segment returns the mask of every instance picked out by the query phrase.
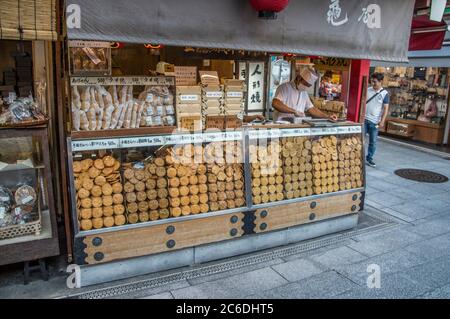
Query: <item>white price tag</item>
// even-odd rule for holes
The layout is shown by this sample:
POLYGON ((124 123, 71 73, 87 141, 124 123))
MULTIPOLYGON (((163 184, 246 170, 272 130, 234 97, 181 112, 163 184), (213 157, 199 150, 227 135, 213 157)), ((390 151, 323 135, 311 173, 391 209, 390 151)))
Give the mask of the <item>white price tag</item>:
POLYGON ((223 95, 224 94, 220 91, 216 91, 212 92, 206 92, 206 97, 209 98, 221 98, 223 95))
POLYGON ((148 93, 146 97, 146 102, 153 102, 154 98, 153 94, 152 93, 148 93))
POLYGON ((97 140, 82 140, 72 141, 72 151, 84 151, 89 150, 110 149, 120 148, 120 143, 119 139, 101 139, 97 140))
POLYGON ((362 131, 361 126, 352 126, 351 128, 350 126, 350 131, 353 133, 361 133, 362 131))
POLYGON ((282 130, 282 136, 285 137, 305 136, 309 136, 310 134, 310 129, 308 128, 300 128, 296 129, 286 129, 282 130))
POLYGON ((256 131, 249 131, 249 139, 258 139, 259 135, 258 131, 254 130, 256 131))
POLYGON ((180 101, 198 101, 198 95, 180 95, 180 101))
POLYGON ((243 92, 227 92, 227 97, 232 98, 242 98, 243 96, 243 92))
POLYGON ((164 137, 160 136, 155 136, 157 137, 142 137, 128 138, 124 138, 120 139, 120 144, 122 148, 133 147, 140 147, 153 146, 162 145, 166 142, 165 141, 164 137))
POLYGON ((311 130, 311 134, 314 135, 328 135, 337 134, 338 132, 337 128, 335 127, 331 128, 312 128, 311 130))
POLYGON ((81 86, 90 85, 143 85, 141 86, 150 85, 174 85, 175 81, 173 77, 168 77, 160 76, 150 77, 142 76, 138 77, 134 76, 119 76, 113 77, 71 77, 70 79, 71 85, 77 85, 81 86))
POLYGON ((33 199, 33 197, 32 196, 28 196, 24 198, 22 202, 24 203, 22 204, 26 204, 32 201, 33 199))
POLYGON ((10 197, 0 197, 0 201, 4 201, 3 202, 11 200, 8 198, 10 197))
POLYGON ((346 134, 350 133, 350 128, 348 127, 338 127, 338 134, 346 134))
POLYGON ((2 215, 6 213, 6 208, 4 207, 0 207, 0 213, 0 217, 3 218, 3 216, 1 216, 2 215))

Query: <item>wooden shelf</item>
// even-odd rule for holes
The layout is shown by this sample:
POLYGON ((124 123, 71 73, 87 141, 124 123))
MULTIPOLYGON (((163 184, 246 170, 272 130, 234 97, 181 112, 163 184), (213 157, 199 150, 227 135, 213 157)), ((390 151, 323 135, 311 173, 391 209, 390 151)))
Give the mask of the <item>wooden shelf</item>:
POLYGON ((9 165, 3 169, 0 169, 0 173, 5 172, 17 171, 30 170, 36 170, 43 169, 46 167, 43 165, 39 165, 31 167, 28 167, 24 165, 12 164, 9 165))
POLYGON ((177 126, 159 126, 157 127, 147 127, 128 129, 103 130, 95 131, 72 131, 71 134, 72 139, 86 139, 105 138, 114 137, 133 136, 152 135, 156 135, 167 134, 177 132, 177 126))
POLYGON ((399 118, 393 118, 391 117, 386 119, 387 121, 400 123, 404 124, 408 124, 417 126, 421 126, 426 127, 438 129, 440 128, 444 128, 444 126, 439 124, 434 123, 430 123, 416 120, 411 120, 399 118))
POLYGON ((390 131, 385 131, 384 133, 391 135, 399 136, 408 138, 412 138, 414 135, 414 133, 406 134, 404 134, 397 132, 389 130, 390 131))

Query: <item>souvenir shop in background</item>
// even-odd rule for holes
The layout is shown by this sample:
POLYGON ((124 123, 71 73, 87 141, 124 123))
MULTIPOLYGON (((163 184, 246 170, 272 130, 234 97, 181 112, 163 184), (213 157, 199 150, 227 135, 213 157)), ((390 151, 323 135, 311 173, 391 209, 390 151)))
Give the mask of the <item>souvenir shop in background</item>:
POLYGON ((376 72, 384 73, 383 87, 389 91, 390 95, 390 101, 385 134, 395 137, 439 145, 444 144, 448 144, 448 108, 449 68, 445 67, 421 67, 379 66, 372 69, 376 72))

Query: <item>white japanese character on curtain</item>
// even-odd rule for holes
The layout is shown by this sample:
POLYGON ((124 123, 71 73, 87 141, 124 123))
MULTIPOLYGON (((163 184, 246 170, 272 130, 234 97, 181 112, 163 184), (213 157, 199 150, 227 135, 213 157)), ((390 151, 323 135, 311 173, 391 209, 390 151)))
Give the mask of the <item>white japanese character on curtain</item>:
POLYGON ((339 26, 344 24, 348 21, 348 17, 346 12, 345 17, 345 18, 339 21, 337 21, 341 16, 341 10, 342 12, 339 2, 339 0, 331 0, 331 4, 329 5, 329 9, 327 13, 327 22, 331 24, 333 26, 339 26))

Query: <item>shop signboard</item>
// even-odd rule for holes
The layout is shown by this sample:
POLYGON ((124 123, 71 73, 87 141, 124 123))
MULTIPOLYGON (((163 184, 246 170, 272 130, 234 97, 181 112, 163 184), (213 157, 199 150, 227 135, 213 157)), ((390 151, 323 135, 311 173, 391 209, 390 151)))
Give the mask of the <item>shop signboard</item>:
POLYGON ((247 105, 248 111, 261 111, 264 109, 265 75, 265 62, 248 62, 248 84, 247 105))
POLYGON ((278 18, 270 21, 260 19, 247 0, 187 0, 183 1, 173 0, 133 0, 120 2, 116 1, 112 5, 110 0, 67 0, 66 5, 66 20, 68 40, 115 41, 137 43, 162 43, 167 45, 215 48, 269 52, 284 52, 307 55, 332 56, 355 59, 382 60, 396 62, 408 62, 407 56, 411 25, 415 0, 316 0, 312 6, 309 0, 290 1, 286 9, 278 13, 278 18), (209 17, 205 21, 205 14, 209 17))

